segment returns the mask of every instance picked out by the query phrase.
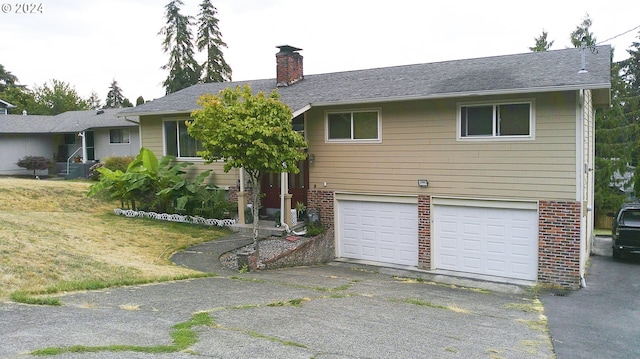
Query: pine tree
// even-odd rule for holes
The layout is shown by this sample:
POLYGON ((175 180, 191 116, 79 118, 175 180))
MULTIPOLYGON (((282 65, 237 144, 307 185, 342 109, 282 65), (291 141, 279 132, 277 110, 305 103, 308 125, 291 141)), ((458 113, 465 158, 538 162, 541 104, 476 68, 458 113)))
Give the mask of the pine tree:
POLYGON ((226 43, 222 41, 222 35, 218 26, 219 21, 216 17, 217 9, 211 4, 210 0, 203 0, 200 6, 200 12, 198 16, 198 30, 196 44, 198 51, 205 51, 207 55, 207 59, 202 65, 203 73, 201 81, 206 83, 211 82, 216 82, 231 81, 231 69, 224 59, 222 49, 227 47, 226 43))
POLYGON ((123 104, 125 99, 122 93, 121 89, 118 85, 116 80, 114 79, 112 83, 109 88, 108 94, 107 94, 105 102, 105 108, 119 108, 124 107, 123 104))
POLYGON ((201 69, 194 57, 194 50, 192 40, 192 34, 189 27, 192 25, 192 17, 180 14, 180 7, 184 3, 180 0, 172 0, 166 7, 166 25, 160 30, 159 35, 165 36, 162 45, 163 51, 169 54, 169 62, 161 68, 169 71, 169 75, 163 83, 167 94, 175 92, 195 84, 199 81, 201 69))
POLYGON ((95 91, 92 91, 90 96, 87 100, 87 103, 90 109, 95 110, 96 110, 102 107, 101 101, 98 95, 95 91))
POLYGON ((548 33, 544 30, 543 30, 541 35, 537 38, 535 38, 535 46, 533 47, 529 47, 530 50, 534 52, 541 52, 548 51, 551 46, 553 45, 554 41, 549 42, 547 41, 548 33))

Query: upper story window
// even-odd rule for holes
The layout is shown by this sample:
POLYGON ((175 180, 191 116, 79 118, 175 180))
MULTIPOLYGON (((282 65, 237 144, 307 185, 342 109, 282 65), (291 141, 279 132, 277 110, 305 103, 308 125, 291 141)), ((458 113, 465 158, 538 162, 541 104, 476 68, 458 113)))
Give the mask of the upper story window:
POLYGON ((380 110, 363 110, 360 111, 329 112, 326 116, 326 125, 327 141, 344 142, 352 141, 357 142, 379 142, 381 138, 380 133, 380 110))
POLYGON ((174 156, 178 158, 194 158, 198 157, 197 152, 203 150, 201 143, 189 135, 186 127, 185 120, 168 120, 164 122, 164 137, 165 155, 174 156))
POLYGON ((486 139, 509 138, 533 138, 534 128, 534 110, 533 101, 481 104, 460 105, 458 113, 458 125, 459 129, 458 133, 458 137, 462 139, 486 139))
POLYGON ((305 133, 305 114, 301 114, 292 119, 292 129, 303 136, 303 138, 306 138, 305 133))
POLYGON ((113 144, 127 144, 130 142, 129 131, 128 129, 111 129, 110 132, 110 143, 113 144))

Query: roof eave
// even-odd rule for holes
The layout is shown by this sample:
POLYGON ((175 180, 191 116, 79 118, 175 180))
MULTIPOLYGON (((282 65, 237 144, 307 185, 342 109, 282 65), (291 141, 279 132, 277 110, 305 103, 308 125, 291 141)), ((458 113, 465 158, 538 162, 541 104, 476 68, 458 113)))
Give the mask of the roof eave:
POLYGON ((604 90, 609 91, 611 87, 611 83, 604 83, 602 84, 592 84, 561 86, 557 86, 530 88, 521 88, 459 92, 442 93, 426 95, 404 96, 384 97, 360 99, 344 101, 334 101, 314 102, 302 109, 294 113, 301 113, 307 111, 310 107, 342 105, 351 104, 358 104, 377 103, 403 101, 425 100, 438 99, 446 99, 460 97, 503 95, 530 93, 557 92, 587 90, 604 90))
POLYGON ((164 115, 175 115, 179 114, 190 113, 198 109, 199 108, 195 108, 195 109, 188 110, 184 110, 162 111, 156 111, 140 112, 136 112, 118 113, 114 116, 118 117, 137 116, 141 116, 164 115))

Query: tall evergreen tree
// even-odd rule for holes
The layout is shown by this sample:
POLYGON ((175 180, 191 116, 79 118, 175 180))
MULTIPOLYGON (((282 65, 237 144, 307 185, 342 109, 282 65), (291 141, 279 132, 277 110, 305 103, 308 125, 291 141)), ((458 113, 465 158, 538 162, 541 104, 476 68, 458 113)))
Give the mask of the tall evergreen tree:
POLYGON ((163 83, 167 95, 195 84, 199 81, 201 70, 200 66, 194 58, 194 50, 192 40, 192 34, 189 27, 192 25, 192 17, 180 14, 180 7, 184 3, 180 0, 172 0, 165 8, 166 25, 160 30, 159 35, 165 36, 162 45, 163 51, 169 54, 169 62, 161 68, 169 71, 169 75, 163 83))
MULTIPOLYGON (((633 123, 637 134, 640 132, 640 42, 635 40, 627 51, 630 57, 620 62, 622 76, 627 86, 626 96, 621 100, 625 117, 628 123, 633 123)), ((640 136, 637 136, 632 156, 632 164, 635 165, 634 184, 634 194, 636 198, 640 198, 640 136)), ((640 40, 640 31, 638 37, 640 40)))
POLYGON ((222 35, 218 26, 219 21, 216 17, 217 9, 211 4, 210 0, 203 0, 200 6, 200 12, 197 19, 198 27, 196 45, 198 50, 206 52, 207 58, 202 65, 203 72, 201 81, 206 83, 211 82, 216 82, 231 81, 231 69, 224 59, 222 49, 227 47, 226 43, 222 40, 222 35))
POLYGON ((94 110, 98 109, 102 107, 102 102, 99 97, 97 93, 93 90, 90 96, 87 100, 87 103, 90 109, 94 110))
POLYGON ((548 34, 544 29, 539 37, 535 38, 535 46, 528 48, 533 52, 541 52, 548 51, 551 46, 553 45, 554 41, 548 42, 547 38, 548 34))
POLYGON ((107 94, 105 102, 105 108, 118 108, 127 107, 123 105, 125 99, 122 93, 121 89, 118 85, 116 80, 114 79, 109 88, 108 94, 107 94))
POLYGON ((4 66, 0 63, 0 92, 2 92, 6 90, 6 88, 10 87, 15 86, 18 81, 18 78, 9 71, 5 70, 4 66))
POLYGON ((141 105, 145 103, 145 101, 143 97, 144 96, 140 96, 136 99, 136 103, 135 106, 137 106, 141 105))

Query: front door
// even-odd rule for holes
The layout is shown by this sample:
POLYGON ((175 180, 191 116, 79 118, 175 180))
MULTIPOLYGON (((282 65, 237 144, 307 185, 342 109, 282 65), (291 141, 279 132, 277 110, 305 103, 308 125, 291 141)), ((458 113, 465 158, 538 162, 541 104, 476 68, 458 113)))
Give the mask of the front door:
MULTIPOLYGON (((292 207, 295 208, 295 203, 300 202, 306 205, 307 203, 307 192, 309 184, 309 160, 303 160, 298 163, 298 167, 301 171, 297 174, 289 173, 288 176, 289 188, 288 193, 292 194, 292 207)), ((262 199, 262 208, 280 208, 281 178, 281 173, 269 173, 264 176, 261 185, 261 189, 264 196, 262 199)))

